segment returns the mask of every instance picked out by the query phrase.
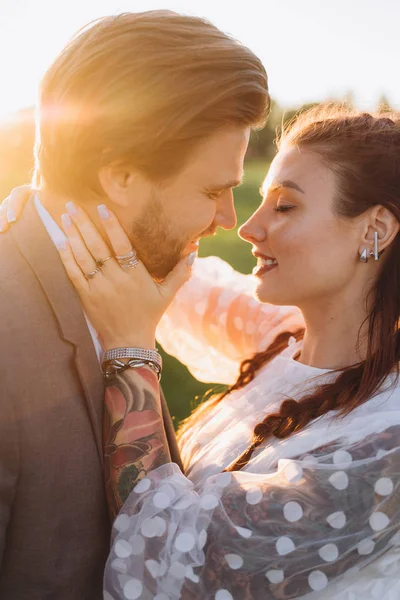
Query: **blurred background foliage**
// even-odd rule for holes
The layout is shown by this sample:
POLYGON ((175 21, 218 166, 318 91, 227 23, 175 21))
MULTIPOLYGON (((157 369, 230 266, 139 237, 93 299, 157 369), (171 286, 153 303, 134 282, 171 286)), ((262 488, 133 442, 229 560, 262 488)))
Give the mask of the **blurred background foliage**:
MULTIPOLYGON (((282 126, 299 112, 308 108, 314 104, 307 105, 290 110, 283 110, 276 102, 272 101, 270 118, 264 130, 252 132, 245 167, 245 176, 243 184, 235 190, 235 201, 239 226, 254 212, 261 200, 259 189, 267 172, 269 164, 276 152, 275 139, 282 126)), ((15 114, 15 116, 0 125, 0 199, 5 198, 13 187, 29 182, 33 166, 33 149, 35 133, 34 108, 27 108, 15 114)), ((212 383, 206 384, 198 382, 179 361, 164 353, 161 348, 164 361, 162 384, 176 427, 182 419, 188 415, 210 389, 217 389, 212 383)), ((255 263, 254 259, 250 252, 250 246, 238 238, 237 229, 230 231, 219 231, 216 237, 202 239, 199 256, 217 255, 227 261, 236 269, 244 273, 250 273, 255 263)), ((390 109, 387 99, 382 95, 377 107, 390 109)), ((354 101, 349 93, 344 100, 349 106, 354 101)))

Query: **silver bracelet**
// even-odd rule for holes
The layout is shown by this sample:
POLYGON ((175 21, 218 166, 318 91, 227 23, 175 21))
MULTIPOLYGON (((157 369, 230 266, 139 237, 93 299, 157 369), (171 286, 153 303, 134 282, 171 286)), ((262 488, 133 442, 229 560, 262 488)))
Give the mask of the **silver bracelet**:
POLYGON ((161 378, 161 369, 159 365, 150 360, 130 359, 126 362, 117 359, 113 359, 102 363, 103 373, 106 379, 110 379, 116 375, 116 374, 121 373, 130 368, 139 368, 147 366, 153 370, 157 376, 159 382, 161 378))
POLYGON ((135 348, 127 347, 119 348, 108 350, 104 353, 103 359, 103 363, 111 360, 118 359, 125 359, 129 358, 134 359, 151 361, 159 366, 160 370, 162 370, 162 358, 158 351, 154 349, 135 348))

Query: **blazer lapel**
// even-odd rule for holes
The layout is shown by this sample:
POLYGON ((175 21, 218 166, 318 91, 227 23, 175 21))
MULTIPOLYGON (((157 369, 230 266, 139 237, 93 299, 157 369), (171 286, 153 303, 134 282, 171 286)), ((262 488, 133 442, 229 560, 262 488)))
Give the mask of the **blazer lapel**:
POLYGON ((103 464, 102 432, 104 385, 102 373, 77 293, 71 284, 60 260, 58 252, 50 238, 35 208, 32 196, 29 200, 18 222, 13 225, 11 232, 17 245, 34 272, 45 293, 60 327, 61 337, 75 346, 75 359, 77 370, 85 396, 88 412, 97 446, 100 463, 103 464))
MULTIPOLYGON (((61 337, 75 346, 75 359, 77 370, 85 396, 88 412, 97 446, 100 463, 104 463, 102 435, 104 386, 102 373, 77 293, 71 284, 59 257, 58 252, 50 238, 36 210, 32 196, 29 200, 19 220, 11 227, 11 232, 21 252, 30 265, 41 285, 51 306, 60 327, 61 337)), ((183 469, 172 421, 163 393, 161 392, 162 413, 172 461, 176 463, 183 469)))

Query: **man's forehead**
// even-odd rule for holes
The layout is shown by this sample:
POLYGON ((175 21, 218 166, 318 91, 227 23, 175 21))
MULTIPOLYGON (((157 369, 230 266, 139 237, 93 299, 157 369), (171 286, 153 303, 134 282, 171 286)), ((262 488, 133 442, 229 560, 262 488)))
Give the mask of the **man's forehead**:
POLYGON ((248 138, 247 130, 235 128, 215 134, 200 147, 198 152, 193 156, 192 166, 193 170, 196 170, 201 177, 208 176, 216 184, 223 184, 231 182, 240 182, 243 176, 243 162, 245 153, 247 148, 248 138))

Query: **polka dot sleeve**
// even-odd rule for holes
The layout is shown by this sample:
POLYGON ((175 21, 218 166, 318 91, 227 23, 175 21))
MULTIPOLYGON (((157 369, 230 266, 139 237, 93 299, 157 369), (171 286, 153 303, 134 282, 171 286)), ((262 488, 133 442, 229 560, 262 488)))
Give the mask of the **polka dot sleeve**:
POLYGON ((236 380, 241 361, 256 352, 267 347, 280 332, 296 330, 303 325, 303 319, 299 310, 294 307, 279 307, 260 303, 253 298, 254 282, 253 277, 236 272, 229 264, 216 257, 196 259, 192 277, 182 288, 160 323, 157 332, 157 338, 165 350, 185 364, 196 378, 201 381, 230 384, 236 380))
POLYGON ((345 593, 361 573, 364 578, 369 573, 371 585, 384 581, 400 569, 400 427, 396 426, 349 446, 339 441, 295 459, 280 460, 276 471, 267 475, 244 472, 221 473, 208 479, 199 490, 172 463, 158 468, 136 486, 114 525, 114 540, 105 575, 105 600, 139 599, 172 600, 178 599, 257 600, 300 598, 320 599, 375 598, 371 593, 353 597, 345 593))

